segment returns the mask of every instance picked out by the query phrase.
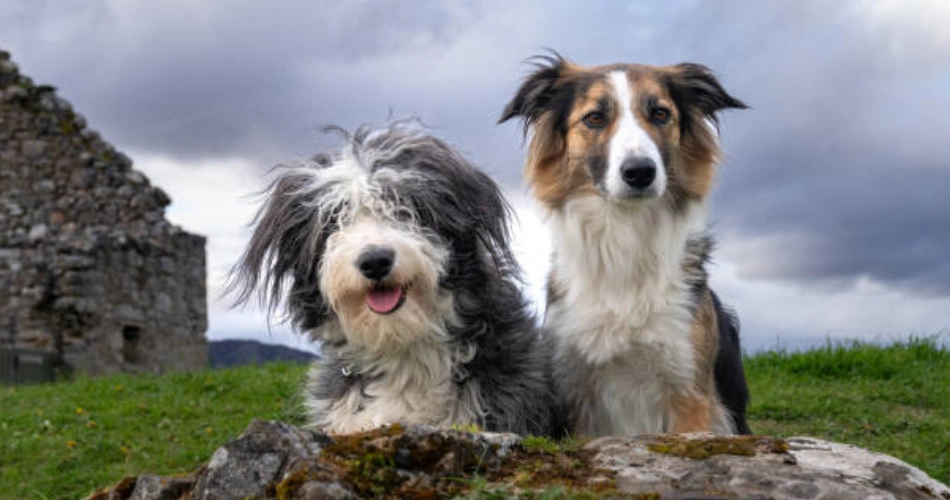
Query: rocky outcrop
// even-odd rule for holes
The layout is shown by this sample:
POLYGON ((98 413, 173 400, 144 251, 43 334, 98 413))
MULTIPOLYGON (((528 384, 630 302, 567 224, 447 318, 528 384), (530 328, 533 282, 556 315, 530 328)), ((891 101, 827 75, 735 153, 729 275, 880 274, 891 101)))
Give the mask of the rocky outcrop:
POLYGON ((585 444, 578 442, 557 443, 535 438, 521 438, 512 434, 481 433, 418 427, 391 427, 361 434, 333 438, 278 422, 254 421, 240 437, 218 449, 205 467, 188 476, 169 478, 142 476, 129 478, 88 498, 92 500, 166 500, 177 499, 208 500, 248 498, 308 499, 341 498, 448 498, 468 494, 475 498, 511 498, 542 492, 586 492, 598 498, 704 499, 950 499, 950 489, 900 460, 852 446, 810 438, 779 439, 753 436, 725 437, 694 435, 599 439, 585 444))
POLYGON ((0 349, 24 349, 53 352, 62 366, 93 374, 121 371, 156 371, 195 368, 206 365, 207 349, 203 333, 206 328, 205 239, 170 224, 163 215, 170 198, 133 167, 130 159, 103 140, 52 86, 36 84, 22 73, 6 52, 0 51, 0 349))

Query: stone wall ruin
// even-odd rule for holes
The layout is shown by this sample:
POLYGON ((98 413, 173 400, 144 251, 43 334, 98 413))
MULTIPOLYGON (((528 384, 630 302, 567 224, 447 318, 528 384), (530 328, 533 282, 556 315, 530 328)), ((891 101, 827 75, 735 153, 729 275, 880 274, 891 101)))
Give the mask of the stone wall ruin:
POLYGON ((0 348, 41 350, 55 353, 59 367, 95 375, 122 371, 151 372, 200 368, 207 364, 206 328, 205 239, 170 224, 163 215, 170 198, 133 167, 130 159, 102 140, 51 86, 37 85, 21 74, 7 52, 0 50, 0 348))

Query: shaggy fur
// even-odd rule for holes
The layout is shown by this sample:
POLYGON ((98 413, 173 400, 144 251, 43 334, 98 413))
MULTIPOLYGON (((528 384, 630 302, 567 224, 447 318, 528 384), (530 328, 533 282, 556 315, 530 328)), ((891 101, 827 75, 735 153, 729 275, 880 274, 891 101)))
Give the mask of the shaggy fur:
POLYGON ((573 432, 597 435, 703 431, 748 433, 745 417, 748 392, 742 367, 737 321, 707 286, 706 265, 712 245, 705 226, 706 201, 720 152, 715 131, 718 111, 746 106, 726 92, 708 69, 695 63, 663 67, 621 64, 583 68, 556 55, 540 58, 536 71, 528 77, 506 108, 500 121, 521 117, 526 131, 533 131, 525 172, 533 193, 550 215, 555 248, 549 286, 545 327, 555 341, 554 377, 573 432))
POLYGON ((257 291, 273 312, 286 298, 286 310, 295 327, 321 343, 324 356, 312 369, 306 396, 311 424, 333 433, 348 433, 391 423, 449 426, 474 424, 488 430, 541 434, 550 431, 552 402, 549 374, 550 353, 542 342, 519 288, 519 272, 509 247, 508 223, 510 210, 495 183, 452 149, 411 122, 396 122, 383 127, 364 126, 351 135, 344 133, 345 147, 296 166, 283 168, 268 190, 266 202, 257 216, 250 244, 236 268, 233 282, 243 303, 257 291))

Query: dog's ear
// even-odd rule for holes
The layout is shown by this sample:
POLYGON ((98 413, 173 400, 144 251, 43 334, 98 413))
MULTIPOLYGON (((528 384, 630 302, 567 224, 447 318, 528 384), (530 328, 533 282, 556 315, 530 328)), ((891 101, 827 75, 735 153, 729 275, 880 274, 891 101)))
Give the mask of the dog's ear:
POLYGON ((313 173, 299 167, 284 172, 266 189, 266 200, 254 219, 254 229, 247 248, 239 261, 231 271, 227 291, 236 295, 235 305, 246 303, 254 296, 258 296, 262 305, 266 303, 270 314, 279 308, 285 298, 287 315, 298 329, 304 331, 316 328, 328 318, 329 309, 319 290, 319 268, 327 238, 333 232, 336 216, 333 207, 326 207, 319 203, 323 189, 329 188, 313 182, 313 173))
POLYGON ((510 224, 513 219, 514 211, 505 198, 499 186, 487 175, 480 171, 476 171, 474 176, 477 183, 478 194, 470 203, 472 212, 477 218, 475 234, 477 238, 492 257, 495 269, 517 269, 517 264, 511 246, 510 224))
POLYGON ((745 103, 729 94, 723 87, 710 69, 703 65, 692 63, 683 63, 671 67, 669 74, 669 90, 672 98, 681 109, 682 114, 688 116, 691 110, 696 110, 704 117, 709 119, 716 123, 718 122, 716 113, 728 108, 743 109, 748 107, 745 103))
POLYGON ((570 63, 558 54, 554 53, 550 55, 535 56, 532 60, 536 67, 535 71, 527 77, 513 98, 506 106, 498 123, 502 123, 519 116, 524 119, 525 133, 531 124, 536 123, 541 116, 550 110, 551 105, 556 95, 558 84, 570 63))
MULTIPOLYGON (((720 159, 721 151, 718 142, 718 113, 727 109, 744 109, 748 107, 745 103, 728 93, 708 67, 693 63, 684 63, 665 68, 667 73, 667 88, 680 113, 681 149, 683 165, 713 165, 720 159)), ((707 175, 711 175, 711 169, 706 169, 707 175)))

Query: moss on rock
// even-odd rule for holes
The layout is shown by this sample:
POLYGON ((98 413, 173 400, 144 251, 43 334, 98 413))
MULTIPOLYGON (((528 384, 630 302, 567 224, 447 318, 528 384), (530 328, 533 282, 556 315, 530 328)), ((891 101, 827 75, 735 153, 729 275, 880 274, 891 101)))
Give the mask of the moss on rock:
POLYGON ((646 447, 653 452, 700 460, 719 455, 755 456, 761 453, 787 453, 789 448, 787 443, 783 440, 776 438, 760 436, 705 436, 699 437, 687 435, 664 435, 656 437, 654 441, 647 443, 646 447))

